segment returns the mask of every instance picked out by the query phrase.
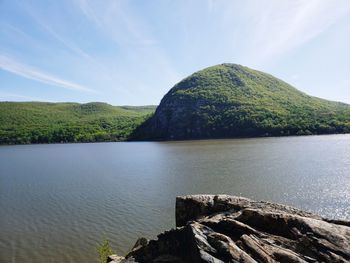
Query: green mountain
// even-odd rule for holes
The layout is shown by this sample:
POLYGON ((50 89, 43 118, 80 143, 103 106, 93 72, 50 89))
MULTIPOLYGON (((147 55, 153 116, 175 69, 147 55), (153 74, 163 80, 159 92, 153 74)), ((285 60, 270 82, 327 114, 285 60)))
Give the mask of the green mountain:
POLYGON ((290 85, 268 74, 235 64, 221 64, 196 72, 173 87, 163 98, 154 115, 139 127, 132 135, 133 139, 153 140, 160 139, 185 139, 218 138, 258 136, 271 136, 315 134, 345 133, 350 132, 350 105, 337 102, 333 102, 310 96, 296 89, 290 85))
POLYGON ((112 106, 108 104, 95 102, 86 104, 70 103, 18 102, 0 102, 0 144, 46 143, 63 142, 83 142, 131 140, 161 140, 184 139, 224 138, 239 137, 300 135, 342 133, 350 133, 350 105, 338 102, 333 102, 310 96, 296 89, 290 85, 268 74, 235 64, 221 64, 197 72, 178 83, 165 95, 157 109, 153 106, 143 106, 139 107, 127 106, 112 106))
POLYGON ((46 143, 65 142, 81 142, 112 141, 125 140, 135 128, 141 124, 148 116, 154 112, 156 106, 144 106, 140 107, 124 106, 118 107, 103 103, 89 103, 85 104, 71 103, 54 103, 32 102, 0 102, 0 144, 46 143))

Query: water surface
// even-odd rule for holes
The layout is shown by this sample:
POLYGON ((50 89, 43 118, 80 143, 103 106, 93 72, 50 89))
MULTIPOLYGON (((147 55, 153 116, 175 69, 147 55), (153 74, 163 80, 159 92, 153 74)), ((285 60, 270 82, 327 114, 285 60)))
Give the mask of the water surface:
POLYGON ((174 204, 176 195, 202 193, 224 193, 284 203, 315 212, 327 217, 350 219, 350 135, 221 140, 174 142, 146 142, 7 146, 0 146, 0 262, 94 262, 96 243, 106 237, 112 241, 113 248, 120 254, 125 254, 139 236, 151 238, 160 232, 174 226, 174 204))

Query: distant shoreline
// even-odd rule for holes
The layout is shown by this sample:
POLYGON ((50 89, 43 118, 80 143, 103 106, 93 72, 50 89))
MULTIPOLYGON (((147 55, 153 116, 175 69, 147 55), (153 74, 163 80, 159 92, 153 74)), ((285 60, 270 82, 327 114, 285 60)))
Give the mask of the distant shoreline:
POLYGON ((231 140, 253 139, 284 138, 310 137, 330 136, 341 135, 350 135, 350 133, 333 133, 331 134, 323 134, 301 135, 293 135, 271 136, 265 136, 247 137, 215 138, 202 138, 198 139, 168 140, 130 140, 108 141, 85 142, 64 142, 42 143, 38 143, 16 144, 0 144, 0 147, 7 146, 18 146, 39 145, 59 145, 82 144, 92 144, 115 143, 126 143, 149 142, 162 142, 166 143, 187 142, 212 141, 216 140, 220 141, 231 140))

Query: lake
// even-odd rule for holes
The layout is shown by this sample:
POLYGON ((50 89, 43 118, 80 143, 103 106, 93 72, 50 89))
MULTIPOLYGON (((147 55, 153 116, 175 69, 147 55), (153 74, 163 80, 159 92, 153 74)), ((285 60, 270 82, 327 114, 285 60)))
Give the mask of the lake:
POLYGON ((110 239, 112 246, 118 254, 124 254, 131 248, 138 237, 143 236, 153 238, 159 233, 174 226, 175 199, 176 195, 206 193, 222 193, 236 195, 288 204, 332 218, 350 219, 350 135, 330 135, 322 136, 194 141, 178 142, 136 142, 7 146, 0 146, 0 262, 93 262, 97 255, 95 250, 97 242, 105 238, 110 239))

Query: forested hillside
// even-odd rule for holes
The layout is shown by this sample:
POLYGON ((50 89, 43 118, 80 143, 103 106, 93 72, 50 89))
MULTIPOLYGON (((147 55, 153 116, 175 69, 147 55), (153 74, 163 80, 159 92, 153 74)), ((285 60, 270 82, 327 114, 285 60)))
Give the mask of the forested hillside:
POLYGON ((123 140, 129 137, 130 133, 147 118, 150 114, 154 112, 155 106, 144 106, 140 107, 124 106, 119 107, 110 105, 105 103, 89 103, 85 104, 71 103, 55 103, 33 102, 0 102, 0 144, 50 143, 61 142, 85 142, 108 141, 114 141, 123 140))

